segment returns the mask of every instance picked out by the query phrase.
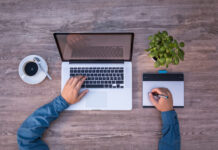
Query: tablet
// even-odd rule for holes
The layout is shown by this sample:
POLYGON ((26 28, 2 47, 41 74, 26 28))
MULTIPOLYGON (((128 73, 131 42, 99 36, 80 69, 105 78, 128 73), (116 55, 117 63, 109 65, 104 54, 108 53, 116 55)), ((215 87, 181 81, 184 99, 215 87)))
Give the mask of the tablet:
POLYGON ((142 106, 146 108, 147 107, 154 107, 152 103, 150 102, 148 93, 154 88, 158 88, 162 87, 164 88, 168 88, 172 94, 173 100, 173 106, 175 107, 179 107, 183 108, 184 106, 184 75, 181 73, 173 74, 169 73, 163 74, 148 74, 144 73, 143 76, 143 82, 142 86, 143 92, 142 98, 143 96, 143 102, 142 106))

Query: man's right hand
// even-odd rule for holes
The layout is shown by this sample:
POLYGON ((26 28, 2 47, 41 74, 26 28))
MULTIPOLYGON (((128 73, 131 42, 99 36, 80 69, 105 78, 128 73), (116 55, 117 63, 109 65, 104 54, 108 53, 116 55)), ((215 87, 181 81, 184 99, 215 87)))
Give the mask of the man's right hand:
POLYGON ((156 108, 158 110, 162 112, 169 111, 173 110, 173 101, 171 92, 168 89, 164 88, 154 88, 156 89, 152 89, 151 93, 149 93, 149 96, 150 100, 152 103, 156 108), (161 96, 159 100, 157 100, 155 99, 152 93, 155 93, 167 96, 169 97, 167 99, 162 97, 161 96))

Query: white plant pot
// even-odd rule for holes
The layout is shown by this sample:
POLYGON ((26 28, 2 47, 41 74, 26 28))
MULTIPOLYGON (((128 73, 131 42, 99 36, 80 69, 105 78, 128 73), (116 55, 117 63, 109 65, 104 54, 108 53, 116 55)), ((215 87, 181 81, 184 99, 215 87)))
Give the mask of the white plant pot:
POLYGON ((152 57, 152 59, 155 63, 157 61, 156 57, 152 57))

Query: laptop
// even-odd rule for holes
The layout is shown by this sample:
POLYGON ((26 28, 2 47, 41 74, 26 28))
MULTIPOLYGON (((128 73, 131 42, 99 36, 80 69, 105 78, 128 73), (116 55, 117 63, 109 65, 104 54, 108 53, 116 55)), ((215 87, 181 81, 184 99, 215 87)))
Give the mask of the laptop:
POLYGON ((82 86, 81 91, 85 89, 89 89, 89 92, 85 95, 81 101, 68 107, 67 110, 132 110, 132 57, 134 33, 54 33, 54 37, 62 60, 61 81, 61 91, 69 78, 78 75, 88 76, 86 80, 82 86))

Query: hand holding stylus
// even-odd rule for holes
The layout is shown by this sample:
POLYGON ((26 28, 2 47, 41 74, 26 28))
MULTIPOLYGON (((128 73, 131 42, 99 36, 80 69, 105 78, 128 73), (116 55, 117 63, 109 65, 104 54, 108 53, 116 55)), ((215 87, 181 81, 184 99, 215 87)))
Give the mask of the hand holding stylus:
POLYGON ((158 110, 162 112, 167 111, 173 110, 173 101, 171 92, 168 89, 164 88, 154 88, 156 89, 152 89, 152 90, 149 94, 149 98, 151 102, 156 108, 158 110), (159 96, 159 100, 156 100, 154 97, 154 95, 158 95, 159 96))

